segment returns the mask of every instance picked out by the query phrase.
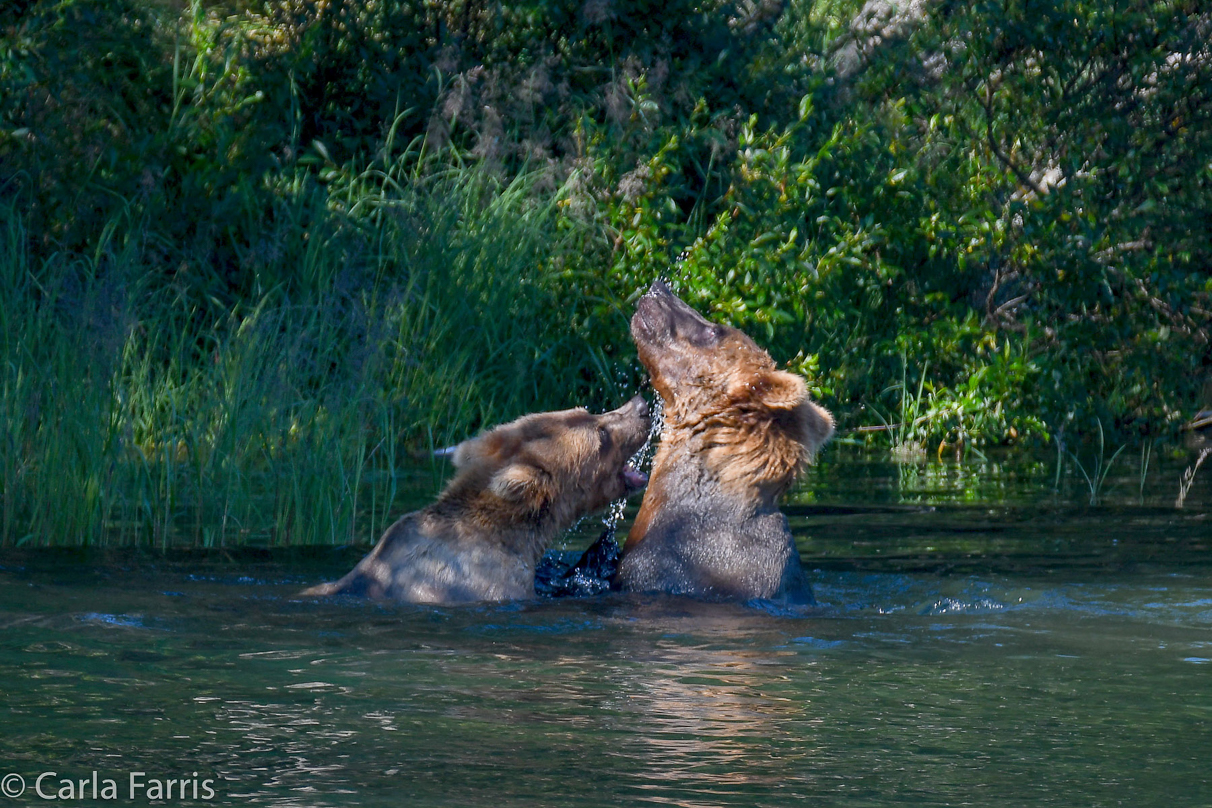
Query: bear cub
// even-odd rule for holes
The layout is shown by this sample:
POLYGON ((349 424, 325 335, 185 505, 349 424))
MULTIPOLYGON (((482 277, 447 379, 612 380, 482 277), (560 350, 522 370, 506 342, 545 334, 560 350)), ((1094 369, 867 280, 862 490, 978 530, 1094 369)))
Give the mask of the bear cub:
POLYGON ((581 409, 527 415, 459 444, 452 454, 457 473, 434 504, 402 517, 388 529, 375 547, 342 579, 307 589, 302 595, 315 596, 344 594, 419 603, 448 603, 533 598, 535 594, 535 567, 552 539, 579 518, 643 487, 648 478, 628 465, 628 459, 643 445, 649 430, 649 411, 643 399, 637 396, 621 408, 597 416, 581 409))
POLYGON ((802 377, 777 369, 770 356, 740 330, 706 320, 657 281, 640 300, 630 326, 639 356, 664 404, 664 423, 644 499, 627 539, 614 584, 623 590, 656 591, 720 599, 778 598, 795 603, 814 602, 785 516, 778 510, 778 500, 833 431, 833 416, 810 400, 802 377))

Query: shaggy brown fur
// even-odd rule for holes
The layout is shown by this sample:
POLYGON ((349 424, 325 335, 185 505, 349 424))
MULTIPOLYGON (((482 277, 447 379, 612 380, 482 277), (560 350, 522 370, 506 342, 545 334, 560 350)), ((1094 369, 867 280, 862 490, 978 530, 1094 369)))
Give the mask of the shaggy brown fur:
POLYGON ((616 584, 625 589, 663 591, 700 596, 749 599, 778 597, 811 602, 811 594, 784 516, 778 511, 777 501, 833 431, 831 414, 809 399, 803 378, 777 369, 770 356, 739 330, 707 321, 657 281, 639 303, 630 327, 639 355, 663 401, 665 422, 645 497, 625 545, 616 584))
POLYGON ((529 415, 460 444, 452 454, 458 473, 433 505, 404 516, 388 529, 373 550, 342 580, 310 588, 303 595, 347 594, 412 602, 435 603, 506 600, 534 597, 535 566, 552 539, 578 518, 644 486, 646 478, 626 463, 642 444, 650 427, 647 404, 638 396, 619 409, 598 416, 581 409, 529 415))

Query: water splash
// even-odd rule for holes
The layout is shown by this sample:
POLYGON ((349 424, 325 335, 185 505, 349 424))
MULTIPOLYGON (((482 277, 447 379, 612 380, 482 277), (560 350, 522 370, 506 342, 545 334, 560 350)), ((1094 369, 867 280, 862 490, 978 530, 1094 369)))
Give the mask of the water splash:
MULTIPOLYGON (((663 403, 659 396, 654 399, 650 409, 651 417, 649 431, 644 442, 628 461, 631 467, 646 474, 650 472, 658 437, 664 425, 663 403)), ((605 529, 613 533, 622 519, 626 508, 627 498, 623 497, 612 502, 602 518, 602 523, 605 529)))
POLYGON ((602 517, 602 523, 605 528, 612 531, 616 529, 624 514, 627 500, 624 498, 619 498, 611 503, 602 517))
POLYGON ((650 429, 645 441, 629 461, 633 467, 646 472, 650 469, 652 459, 655 454, 657 439, 662 431, 665 423, 663 405, 663 400, 658 396, 653 399, 650 409, 650 429))
MULTIPOLYGON (((611 580, 617 570, 621 552, 616 536, 617 530, 626 510, 627 498, 621 497, 611 503, 602 517, 603 529, 596 541, 576 560, 569 559, 565 549, 568 532, 556 552, 546 554, 536 569, 536 593, 551 597, 581 597, 595 595, 609 590, 611 580)), ((658 397, 651 408, 651 426, 644 442, 628 461, 632 468, 649 473, 655 451, 655 444, 664 424, 662 403, 658 397)))
POLYGON ((922 616, 936 616, 966 614, 978 614, 982 613, 1004 611, 1008 606, 991 598, 983 597, 968 600, 951 597, 943 597, 919 611, 922 616))

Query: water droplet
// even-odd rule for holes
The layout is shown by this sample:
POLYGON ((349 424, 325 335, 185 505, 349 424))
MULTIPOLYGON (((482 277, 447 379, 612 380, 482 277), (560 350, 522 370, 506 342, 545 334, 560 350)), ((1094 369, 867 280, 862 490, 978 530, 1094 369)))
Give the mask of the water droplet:
MULTIPOLYGON (((651 407, 651 422, 649 432, 641 446, 629 460, 629 466, 646 474, 650 472, 652 459, 655 453, 656 440, 662 430, 664 422, 662 400, 657 396, 651 407)), ((612 502, 602 520, 603 525, 608 529, 614 530, 622 519, 627 501, 625 497, 612 502)))

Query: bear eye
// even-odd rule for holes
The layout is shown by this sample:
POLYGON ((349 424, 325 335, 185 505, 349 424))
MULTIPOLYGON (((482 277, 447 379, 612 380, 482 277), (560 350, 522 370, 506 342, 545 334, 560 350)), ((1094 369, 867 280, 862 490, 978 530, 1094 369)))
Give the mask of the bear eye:
POLYGON ((600 450, 603 454, 610 449, 612 441, 609 431, 604 427, 599 427, 598 431, 600 440, 600 450))

